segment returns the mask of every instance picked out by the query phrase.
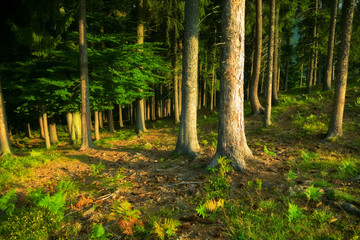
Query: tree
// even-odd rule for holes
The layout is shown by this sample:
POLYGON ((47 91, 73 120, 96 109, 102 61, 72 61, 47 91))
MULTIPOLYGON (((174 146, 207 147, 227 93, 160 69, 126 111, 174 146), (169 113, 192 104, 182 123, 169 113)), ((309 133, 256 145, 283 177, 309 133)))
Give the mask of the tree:
POLYGON ((348 72, 348 66, 350 49, 350 45, 352 26, 355 4, 355 0, 344 0, 342 8, 341 31, 341 40, 339 45, 338 54, 338 60, 336 68, 336 80, 335 93, 333 103, 333 107, 332 114, 326 139, 328 139, 342 135, 342 126, 346 92, 346 88, 348 72))
POLYGON ((256 16, 257 14, 256 23, 256 41, 254 57, 254 64, 252 77, 250 85, 250 93, 249 91, 251 105, 252 109, 252 115, 256 115, 264 111, 264 109, 261 105, 258 98, 258 88, 261 69, 261 65, 262 43, 262 30, 263 32, 262 25, 262 0, 256 0, 256 16))
POLYGON ((220 87, 220 105, 219 118, 218 139, 217 150, 215 155, 209 165, 211 167, 218 165, 218 158, 222 157, 226 157, 232 160, 232 164, 235 169, 242 171, 246 169, 246 165, 245 160, 253 156, 247 144, 245 135, 244 122, 244 96, 243 92, 244 78, 244 65, 245 61, 244 57, 245 51, 245 1, 231 0, 226 0, 224 6, 222 20, 223 41, 222 54, 221 78, 220 87))
POLYGON ((334 51, 335 39, 336 23, 338 8, 338 0, 333 0, 333 4, 331 14, 330 26, 329 30, 328 49, 326 61, 326 67, 325 76, 323 80, 323 90, 330 90, 331 88, 332 71, 333 67, 333 59, 334 51))
POLYGON ((198 141, 196 125, 197 123, 197 105, 198 83, 198 43, 199 7, 199 0, 185 0, 185 23, 184 28, 185 28, 183 48, 183 53, 182 96, 181 119, 178 138, 175 151, 180 154, 187 154, 194 158, 195 158, 200 148, 198 141))
POLYGON ((90 148, 94 148, 95 147, 92 142, 91 134, 90 115, 89 85, 88 64, 87 42, 86 19, 86 5, 85 0, 79 0, 79 41, 80 63, 80 70, 81 92, 81 115, 82 141, 81 145, 80 150, 86 150, 90 148))
MULTIPOLYGON (((264 125, 267 126, 271 125, 271 106, 272 96, 271 98, 272 92, 272 84, 273 80, 276 81, 273 78, 273 72, 274 50, 274 37, 275 15, 275 7, 276 9, 275 3, 276 5, 275 0, 271 0, 270 15, 269 31, 268 50, 268 78, 266 82, 265 94, 266 98, 266 105, 265 112, 264 125)), ((275 68, 274 71, 278 71, 275 68)))
POLYGON ((275 14, 275 21, 274 32, 275 30, 274 39, 274 45, 273 68, 272 87, 272 102, 275 103, 279 100, 278 95, 278 81, 279 73, 278 75, 279 51, 279 22, 280 8, 280 4, 276 3, 275 4, 276 11, 275 14))
POLYGON ((7 123, 7 119, 6 114, 4 101, 3 97, 1 83, 1 79, 0 81, 0 137, 1 153, 2 155, 11 154, 12 154, 11 146, 9 136, 8 128, 7 123))

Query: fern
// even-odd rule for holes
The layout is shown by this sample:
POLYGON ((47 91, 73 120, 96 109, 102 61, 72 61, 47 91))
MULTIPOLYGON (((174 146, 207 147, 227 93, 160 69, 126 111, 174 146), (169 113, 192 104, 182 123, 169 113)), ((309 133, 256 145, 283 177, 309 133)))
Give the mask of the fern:
POLYGON ((276 156, 276 153, 271 151, 267 149, 266 145, 264 145, 264 151, 267 155, 272 156, 276 156))
POLYGON ((317 201, 319 200, 319 198, 323 193, 319 191, 319 188, 315 187, 313 186, 315 185, 311 185, 305 192, 305 196, 306 195, 308 200, 312 200, 317 201))
POLYGON ((0 198, 0 209, 1 211, 5 211, 7 215, 11 216, 15 208, 15 202, 17 198, 16 195, 16 189, 12 189, 0 198))
POLYGON ((91 235, 90 239, 101 240, 105 240, 109 239, 107 237, 111 236, 111 234, 108 234, 106 233, 104 228, 102 224, 94 224, 93 227, 92 231, 92 235, 91 235))
POLYGON ((48 194, 43 197, 38 203, 37 205, 40 206, 47 208, 49 210, 59 216, 61 216, 64 214, 65 208, 65 200, 66 196, 65 196, 64 192, 60 191, 51 196, 48 194))
POLYGON ((302 214, 301 209, 295 204, 293 204, 289 203, 288 214, 288 218, 289 222, 293 222, 300 218, 302 214))
POLYGON ((176 235, 177 227, 181 225, 179 221, 175 219, 167 218, 165 218, 163 222, 159 221, 156 221, 154 224, 153 232, 160 238, 158 239, 164 240, 166 236, 169 237, 175 237, 176 235))
POLYGON ((205 204, 202 204, 196 208, 197 214, 203 218, 207 217, 208 216, 206 212, 206 209, 205 204))

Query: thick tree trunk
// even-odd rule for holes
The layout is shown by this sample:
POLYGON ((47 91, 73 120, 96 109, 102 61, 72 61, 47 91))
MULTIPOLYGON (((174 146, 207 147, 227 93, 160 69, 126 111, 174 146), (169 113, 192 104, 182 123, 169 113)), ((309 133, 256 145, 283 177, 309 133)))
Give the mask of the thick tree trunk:
POLYGON ((27 137, 31 139, 33 138, 33 136, 31 132, 31 128, 30 123, 27 123, 26 126, 27 130, 26 128, 27 133, 27 137))
POLYGON ((47 113, 43 113, 42 116, 42 118, 44 129, 45 142, 47 150, 48 149, 50 149, 51 145, 49 133, 48 122, 47 113))
POLYGON ((259 101, 258 94, 258 88, 261 69, 261 65, 262 45, 262 0, 256 0, 256 9, 257 13, 256 14, 257 18, 256 23, 256 43, 254 57, 254 68, 251 81, 250 88, 250 93, 249 91, 251 105, 252 109, 252 113, 253 115, 257 115, 262 112, 264 111, 264 109, 261 105, 259 101))
POLYGON ((145 132, 147 132, 147 130, 145 126, 144 113, 144 109, 143 99, 136 101, 136 133, 139 134, 145 132))
POLYGON ((39 118, 40 134, 40 137, 43 139, 45 139, 44 127, 43 124, 42 115, 40 115, 39 118))
POLYGON ((95 136, 95 140, 100 140, 99 127, 99 113, 98 111, 94 111, 95 118, 94 121, 94 128, 95 136))
POLYGON ((113 110, 111 109, 106 110, 108 111, 108 129, 110 133, 114 133, 115 131, 114 127, 113 114, 113 110))
POLYGON ((269 33, 268 58, 268 78, 267 80, 265 89, 266 103, 265 113, 264 124, 266 127, 272 124, 271 121, 271 115, 272 93, 273 71, 274 63, 273 65, 274 57, 274 37, 275 15, 275 11, 276 5, 275 0, 271 0, 271 12, 269 28, 270 27, 269 33))
POLYGON ((119 126, 120 128, 124 127, 123 122, 122 106, 123 105, 119 104, 119 126))
POLYGON ((279 51, 279 14, 280 6, 281 5, 277 4, 276 9, 275 29, 274 42, 274 51, 273 62, 274 66, 273 67, 272 94, 272 103, 276 103, 279 99, 278 98, 278 63, 279 59, 278 55, 279 51))
POLYGON ((72 126, 73 116, 71 112, 67 112, 66 115, 67 124, 68 130, 70 141, 71 144, 73 144, 72 133, 72 126))
POLYGON ((49 128, 50 140, 51 144, 55 144, 59 142, 58 137, 56 125, 55 119, 53 116, 49 118, 49 128))
POLYGON ((246 165, 245 160, 252 157, 252 153, 247 144, 245 135, 244 120, 244 96, 243 92, 244 76, 245 30, 245 1, 231 0, 225 0, 222 19, 223 27, 223 42, 225 43, 222 48, 222 60, 220 90, 220 102, 219 123, 217 151, 208 167, 214 167, 218 165, 218 158, 225 157, 231 160, 234 169, 242 171, 246 169, 246 165))
POLYGON ((81 93, 81 107, 82 141, 80 150, 86 150, 90 148, 94 148, 95 147, 92 142, 91 133, 90 115, 89 88, 88 64, 87 41, 86 18, 86 5, 85 0, 79 0, 79 42, 80 64, 80 71, 81 93))
POLYGON ((342 136, 342 126, 344 109, 345 101, 346 89, 348 70, 348 66, 350 47, 351 34, 355 3, 355 0, 344 0, 343 3, 342 23, 341 28, 341 41, 339 45, 338 56, 338 60, 336 68, 336 80, 335 93, 334 97, 332 114, 327 135, 327 139, 329 139, 338 136, 342 136))
POLYGON ((334 49, 335 41, 336 23, 338 8, 338 0, 333 0, 332 10, 331 14, 330 27, 329 31, 328 48, 326 62, 326 67, 325 76, 323 80, 323 90, 330 90, 331 88, 332 73, 333 61, 334 49))
POLYGON ((71 138, 74 144, 75 142, 78 143, 81 139, 82 134, 82 130, 81 123, 82 125, 81 118, 81 113, 77 112, 76 112, 72 114, 71 138))
POLYGON ((1 79, 0 81, 0 140, 1 154, 4 155, 8 154, 12 154, 11 144, 10 141, 8 129, 6 113, 5 109, 5 105, 2 92, 1 79))
POLYGON ((197 136, 197 130, 196 126, 197 122, 197 115, 198 73, 198 47, 199 39, 198 41, 199 9, 199 0, 185 0, 185 30, 183 56, 182 103, 182 111, 179 132, 175 151, 180 154, 187 154, 194 158, 197 156, 197 153, 200 149, 197 136))

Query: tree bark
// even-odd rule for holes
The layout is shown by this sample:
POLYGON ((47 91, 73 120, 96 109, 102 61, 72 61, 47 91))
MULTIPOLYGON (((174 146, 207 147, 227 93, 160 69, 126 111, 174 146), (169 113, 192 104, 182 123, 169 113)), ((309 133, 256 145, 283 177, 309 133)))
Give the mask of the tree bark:
POLYGON ((72 126, 73 116, 71 112, 67 112, 66 115, 67 124, 70 141, 70 144, 73 144, 72 133, 72 126))
POLYGON ((198 39, 199 31, 198 33, 199 17, 199 0, 185 0, 185 30, 183 56, 182 103, 182 111, 179 132, 175 151, 180 154, 187 154, 196 159, 197 153, 200 149, 197 136, 197 130, 196 126, 197 122, 197 115, 198 73, 198 39))
POLYGON ((94 148, 95 147, 92 142, 91 133, 90 114, 89 87, 88 64, 87 40, 86 19, 86 5, 85 0, 79 0, 79 42, 80 64, 80 71, 81 93, 81 116, 82 140, 80 150, 86 150, 90 148, 94 148))
POLYGON ((42 118, 44 129, 45 140, 46 148, 49 149, 50 149, 51 145, 49 133, 48 122, 47 113, 43 113, 42 118))
POLYGON ((114 133, 115 132, 114 127, 113 114, 113 110, 111 109, 106 110, 108 111, 108 129, 110 133, 114 133))
POLYGON ((95 140, 100 140, 99 127, 99 113, 98 111, 94 111, 95 118, 94 119, 94 128, 95 136, 95 140))
POLYGON ((122 107, 121 103, 120 105, 119 103, 119 126, 120 128, 124 127, 123 122, 122 107))
POLYGON ((316 57, 316 49, 315 51, 316 45, 317 27, 317 17, 316 15, 318 11, 318 0, 316 0, 315 3, 315 17, 313 29, 313 39, 311 59, 310 64, 310 68, 309 73, 310 75, 307 82, 307 93, 311 93, 311 88, 313 84, 314 86, 314 74, 316 65, 315 61, 316 57))
POLYGON ((266 127, 271 125, 271 115, 272 93, 273 72, 274 62, 274 37, 275 15, 275 11, 276 5, 275 0, 271 0, 271 11, 270 22, 269 27, 270 27, 269 31, 268 56, 268 78, 267 80, 265 89, 266 103, 265 113, 264 124, 266 127))
POLYGON ((303 62, 301 65, 301 71, 300 78, 300 82, 299 86, 302 87, 303 83, 303 62))
POLYGON ((338 60, 336 68, 336 80, 335 93, 333 103, 333 107, 331 119, 327 135, 327 139, 334 138, 332 137, 342 136, 342 126, 344 109, 345 101, 346 89, 348 70, 348 63, 349 59, 350 45, 352 26, 353 18, 354 14, 355 0, 343 0, 343 7, 341 31, 341 41, 339 45, 338 56, 338 60))
POLYGON ((42 115, 40 115, 39 118, 40 134, 40 137, 43 139, 45 139, 44 128, 43 124, 42 115))
POLYGON ((272 103, 276 103, 279 99, 278 98, 278 72, 279 50, 279 22, 279 12, 280 8, 279 4, 276 4, 275 26, 274 29, 275 33, 274 38, 274 50, 273 63, 274 65, 273 70, 272 97, 272 103))
POLYGON ((323 90, 330 90, 331 88, 332 71, 333 63, 334 48, 335 42, 336 23, 338 8, 338 0, 333 0, 332 10, 331 14, 330 27, 329 31, 328 48, 326 62, 326 67, 325 76, 323 80, 323 90))
POLYGON ((285 89, 283 90, 287 91, 288 89, 288 85, 289 71, 289 60, 287 60, 286 65, 285 81, 285 89))
POLYGON ((33 136, 31 132, 31 128, 30 123, 27 123, 26 126, 27 137, 31 139, 33 138, 33 136))
POLYGON ((59 142, 57 132, 55 119, 53 116, 49 118, 49 128, 50 140, 51 144, 55 144, 59 142))
POLYGON ((256 14, 257 18, 256 23, 256 43, 254 57, 254 68, 251 81, 249 94, 250 96, 250 101, 252 109, 252 113, 253 115, 257 115, 262 112, 264 112, 264 108, 261 105, 258 96, 258 90, 260 74, 261 70, 262 40, 262 0, 256 0, 256 14))
POLYGON ((103 112, 102 111, 98 111, 98 116, 99 114, 98 118, 99 116, 99 128, 102 129, 103 129, 103 112))
POLYGON ((245 1, 231 0, 225 0, 222 18, 223 40, 224 44, 222 47, 222 58, 220 90, 220 108, 219 117, 218 140, 217 151, 208 167, 214 167, 218 165, 218 158, 225 157, 231 160, 234 169, 242 171, 246 169, 246 165, 245 160, 252 157, 252 153, 247 144, 245 135, 244 120, 244 93, 243 95, 244 75, 245 31, 245 1))
POLYGON ((142 132, 147 132, 147 130, 145 126, 144 113, 144 108, 143 99, 136 101, 136 133, 139 134, 144 133, 142 132))
POLYGON ((10 141, 8 127, 6 113, 5 109, 5 105, 2 92, 1 79, 0 81, 0 137, 1 153, 2 155, 11 154, 12 154, 11 143, 10 141))
POLYGON ((80 112, 76 112, 72 114, 71 138, 74 144, 75 142, 78 143, 81 139, 82 134, 82 130, 81 123, 82 125, 81 118, 81 114, 80 112))

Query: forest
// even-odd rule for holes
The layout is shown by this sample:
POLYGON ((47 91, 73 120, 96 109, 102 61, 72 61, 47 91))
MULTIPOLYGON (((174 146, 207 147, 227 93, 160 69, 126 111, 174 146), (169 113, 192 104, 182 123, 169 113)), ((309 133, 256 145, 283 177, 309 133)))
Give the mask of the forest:
POLYGON ((357 240, 360 236, 360 0, 153 0, 14 0, 3 3, 0 12, 0 239, 183 239, 344 239, 357 240))

